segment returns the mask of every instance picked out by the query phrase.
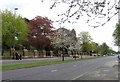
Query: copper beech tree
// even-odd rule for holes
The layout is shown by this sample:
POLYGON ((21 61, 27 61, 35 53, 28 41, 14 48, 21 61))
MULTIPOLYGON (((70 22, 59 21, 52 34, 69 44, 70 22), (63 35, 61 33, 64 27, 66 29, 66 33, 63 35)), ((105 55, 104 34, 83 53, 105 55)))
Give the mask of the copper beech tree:
POLYGON ((36 16, 38 17, 33 18, 35 19, 30 20, 28 24, 29 24, 30 32, 28 41, 31 46, 37 49, 51 49, 52 48, 51 44, 51 40, 50 40, 53 34, 54 34, 54 30, 56 29, 53 28, 52 21, 50 20, 46 17, 36 16))

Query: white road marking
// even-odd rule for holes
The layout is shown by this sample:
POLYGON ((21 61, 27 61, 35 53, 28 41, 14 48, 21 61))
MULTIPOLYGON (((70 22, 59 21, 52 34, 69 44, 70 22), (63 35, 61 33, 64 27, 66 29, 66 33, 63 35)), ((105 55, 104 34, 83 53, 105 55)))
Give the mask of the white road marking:
POLYGON ((88 73, 89 72, 86 72, 72 79, 73 80, 75 80, 79 78, 88 73))
POLYGON ((73 80, 75 80, 87 74, 91 73, 91 70, 90 72, 86 72, 72 79, 73 80))
POLYGON ((111 70, 102 70, 108 72, 111 70))
POLYGON ((55 72, 59 70, 51 70, 51 72, 55 72))

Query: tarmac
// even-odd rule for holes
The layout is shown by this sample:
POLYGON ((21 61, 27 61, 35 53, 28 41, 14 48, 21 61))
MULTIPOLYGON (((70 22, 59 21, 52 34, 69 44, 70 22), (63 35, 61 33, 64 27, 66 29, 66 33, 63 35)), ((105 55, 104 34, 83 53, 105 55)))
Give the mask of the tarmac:
POLYGON ((99 68, 93 71, 89 72, 78 78, 76 79, 79 80, 119 80, 119 82, 120 82, 120 59, 119 61, 115 60, 110 62, 104 63, 104 65, 103 65, 99 68))
MULTIPOLYGON (((120 60, 112 60, 112 61, 104 63, 101 67, 94 70, 95 71, 88 72, 85 74, 84 74, 76 79, 77 80, 118 80, 120 82, 120 60)), ((27 60, 27 61, 32 60, 37 60, 35 59, 23 59, 24 61, 27 60)), ((7 62, 13 61, 17 61, 15 60, 3 60, 7 62)), ((39 60, 48 60, 49 58, 48 59, 46 58, 44 59, 36 59, 39 60)), ((53 59, 58 59, 56 58, 50 58, 53 59)))

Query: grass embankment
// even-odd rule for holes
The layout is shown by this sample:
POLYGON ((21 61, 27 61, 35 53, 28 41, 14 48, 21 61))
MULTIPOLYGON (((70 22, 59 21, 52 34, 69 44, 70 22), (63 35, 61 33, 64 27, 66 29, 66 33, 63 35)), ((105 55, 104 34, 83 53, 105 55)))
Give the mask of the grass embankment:
POLYGON ((71 59, 62 61, 61 60, 48 62, 36 62, 24 64, 16 64, 8 65, 4 65, 1 67, 0 65, 0 70, 4 71, 9 70, 11 70, 23 68, 28 68, 40 66, 50 65, 63 63, 72 62, 83 60, 93 59, 97 58, 101 58, 99 57, 93 57, 91 58, 85 58, 79 59, 81 58, 76 58, 76 61, 75 59, 71 59))

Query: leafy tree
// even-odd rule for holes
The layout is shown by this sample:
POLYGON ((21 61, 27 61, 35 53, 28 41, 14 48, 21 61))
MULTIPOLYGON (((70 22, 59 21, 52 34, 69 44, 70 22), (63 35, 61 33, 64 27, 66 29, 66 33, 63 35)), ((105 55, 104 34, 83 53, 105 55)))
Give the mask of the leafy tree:
POLYGON ((93 46, 91 45, 91 41, 92 39, 89 33, 87 32, 83 32, 85 31, 81 32, 80 31, 79 38, 81 41, 82 46, 81 49, 83 52, 90 52, 93 46))
POLYGON ((111 53, 109 55, 115 54, 117 52, 111 49, 109 49, 109 53, 111 53))
POLYGON ((116 44, 120 49, 120 24, 116 24, 116 29, 115 29, 113 34, 115 46, 116 44))
POLYGON ((80 41, 79 37, 77 37, 76 45, 75 46, 76 50, 81 51, 81 39, 80 41))
POLYGON ((81 49, 83 52, 87 52, 87 54, 90 54, 94 52, 95 54, 95 47, 96 47, 94 43, 92 42, 88 42, 83 44, 81 49))
POLYGON ((81 33, 80 31, 79 37, 82 43, 82 44, 87 43, 89 43, 92 39, 89 33, 89 32, 82 31, 81 33))
POLYGON ((88 44, 88 48, 86 48, 90 51, 88 52, 94 52, 95 54, 96 48, 96 43, 94 42, 92 42, 88 44))
POLYGON ((32 46, 38 49, 50 49, 51 47, 51 38, 53 34, 54 36, 54 29, 52 25, 52 21, 50 20, 46 17, 36 16, 38 17, 33 18, 35 19, 30 20, 28 24, 29 24, 30 32, 28 43, 32 46))
POLYGON ((0 17, 2 14, 2 43, 3 47, 10 47, 15 46, 13 47, 20 45, 21 45, 27 40, 28 32, 29 32, 28 27, 24 20, 21 16, 17 16, 10 11, 6 10, 4 11, 0 11, 0 17))
POLYGON ((0 49, 2 46, 2 15, 0 13, 0 47, 1 45, 0 49))
POLYGON ((99 44, 98 43, 94 43, 95 47, 95 48, 94 52, 98 54, 99 52, 99 44))
POLYGON ((57 28, 56 35, 53 40, 53 44, 58 47, 64 47, 69 48, 70 46, 74 46, 75 48, 76 40, 77 40, 76 36, 76 32, 72 30, 72 31, 69 30, 65 28, 59 28, 58 30, 57 28))
POLYGON ((70 30, 69 30, 65 28, 60 28, 59 29, 58 28, 56 32, 56 36, 54 36, 52 40, 52 45, 53 43, 54 47, 59 48, 57 49, 61 51, 64 47, 66 50, 65 50, 67 54, 68 49, 69 50, 75 50, 76 49, 76 45, 75 47, 77 41, 76 34, 75 30, 74 29, 70 30))
POLYGON ((105 55, 109 53, 109 46, 105 43, 103 43, 100 47, 100 53, 105 55))

